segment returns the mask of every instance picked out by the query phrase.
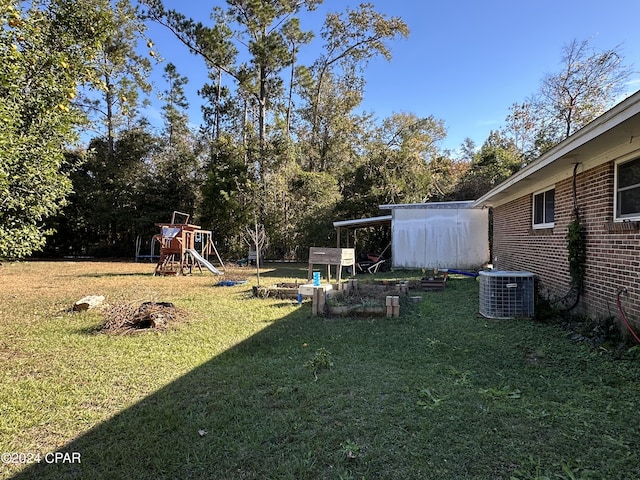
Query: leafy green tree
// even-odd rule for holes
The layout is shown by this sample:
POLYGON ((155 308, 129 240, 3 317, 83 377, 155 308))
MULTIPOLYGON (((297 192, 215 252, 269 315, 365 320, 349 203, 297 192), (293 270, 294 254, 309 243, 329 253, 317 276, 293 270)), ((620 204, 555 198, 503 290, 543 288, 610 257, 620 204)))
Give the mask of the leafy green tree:
POLYGON ((328 242, 333 229, 332 223, 338 202, 342 199, 339 182, 336 176, 326 172, 308 172, 301 166, 299 144, 290 141, 284 132, 282 138, 273 142, 278 162, 269 181, 270 186, 265 199, 266 214, 270 227, 271 252, 281 258, 304 258, 310 245, 324 245, 328 242))
POLYGON ((75 191, 69 196, 69 202, 55 222, 57 232, 49 243, 46 253, 105 256, 131 256, 134 251, 135 239, 138 234, 150 235, 153 228, 153 223, 158 221, 156 200, 148 197, 146 190, 152 175, 148 161, 157 145, 156 139, 143 128, 135 128, 121 132, 114 145, 112 154, 107 138, 96 138, 90 142, 90 155, 71 172, 70 176, 75 191))
POLYGON ((298 236, 296 246, 306 250, 296 252, 304 258, 308 252, 307 248, 314 245, 332 245, 336 242, 333 240, 334 230, 332 223, 335 219, 335 210, 341 198, 338 182, 333 176, 325 172, 309 172, 299 171, 290 180, 289 184, 292 194, 291 205, 296 207, 297 228, 298 236))
POLYGON ((320 223, 320 217, 328 221, 341 199, 340 192, 351 179, 349 175, 362 162, 363 140, 372 129, 371 116, 353 113, 361 102, 364 89, 363 70, 368 60, 378 55, 390 58, 388 41, 408 33, 406 25, 398 18, 389 19, 375 12, 369 3, 343 15, 328 15, 323 34, 325 49, 323 56, 311 67, 298 66, 300 49, 313 38, 312 33, 302 31, 298 17, 301 12, 314 10, 321 0, 290 1, 286 0, 227 0, 227 10, 214 8, 211 25, 189 19, 175 10, 165 10, 160 0, 143 0, 149 16, 171 29, 182 42, 206 60, 211 82, 200 90, 207 100, 204 133, 207 156, 207 180, 203 189, 202 218, 218 222, 229 237, 238 238, 239 210, 249 214, 242 224, 252 223, 254 212, 265 226, 272 245, 278 245, 284 255, 294 251, 320 223), (222 82, 222 76, 230 77, 234 82, 222 82))
POLYGON ((344 181, 343 193, 344 201, 341 207, 341 216, 352 218, 365 217, 377 211, 379 205, 384 204, 420 202, 425 200, 431 186, 431 175, 429 164, 438 154, 437 143, 446 135, 443 122, 432 117, 420 118, 413 114, 402 113, 393 115, 385 120, 375 131, 375 137, 368 143, 365 160, 352 171, 344 176, 352 181, 344 181))
POLYGON ((357 164, 359 155, 358 150, 367 134, 372 128, 372 118, 370 114, 354 112, 361 103, 364 89, 364 79, 359 77, 337 77, 330 73, 325 73, 321 88, 322 92, 317 100, 312 97, 316 94, 315 89, 303 91, 303 98, 308 102, 314 102, 315 106, 310 109, 311 103, 301 111, 302 120, 296 132, 303 154, 301 160, 303 168, 309 171, 328 172, 339 176, 343 166, 357 164))
POLYGON ((5 0, 0 7, 2 26, 0 32, 0 257, 23 258, 42 248, 49 232, 45 224, 46 219, 57 213, 63 205, 72 187, 68 175, 77 157, 65 156, 65 150, 76 138, 74 129, 83 119, 81 113, 74 108, 70 101, 76 96, 79 83, 95 79, 90 63, 99 51, 111 24, 112 14, 108 0, 87 0, 81 9, 72 0, 36 0, 28 2, 5 0))
POLYGON ((459 200, 473 200, 478 198, 495 186, 508 178, 523 167, 524 157, 511 138, 499 131, 492 131, 480 149, 475 155, 468 170, 458 186, 457 196, 459 200))
POLYGON ((217 140, 213 140, 210 145, 209 163, 206 167, 206 178, 202 186, 202 201, 199 218, 202 224, 212 231, 213 237, 220 252, 239 257, 246 254, 246 249, 242 237, 245 226, 249 224, 253 218, 252 211, 248 208, 253 197, 253 183, 249 175, 245 161, 245 153, 240 145, 236 143, 230 135, 222 134, 217 140))
POLYGON ((428 164, 431 181, 431 185, 425 198, 429 201, 450 201, 457 200, 457 188, 469 169, 470 163, 463 160, 457 160, 451 157, 449 153, 445 152, 438 155, 428 164))

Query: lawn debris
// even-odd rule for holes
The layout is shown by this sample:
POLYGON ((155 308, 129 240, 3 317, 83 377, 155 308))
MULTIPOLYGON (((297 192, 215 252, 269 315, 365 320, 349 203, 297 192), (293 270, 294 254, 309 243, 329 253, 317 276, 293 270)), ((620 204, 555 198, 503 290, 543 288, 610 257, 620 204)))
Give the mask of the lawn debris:
POLYGON ((91 309, 96 308, 102 305, 106 297, 99 295, 90 295, 82 298, 74 303, 72 310, 75 311, 85 311, 91 309))
POLYGON ((104 309, 103 313, 105 320, 101 329, 105 333, 122 334, 134 333, 152 329, 157 331, 164 330, 172 324, 185 320, 189 317, 186 311, 176 308, 173 303, 167 302, 145 302, 137 306, 133 303, 127 304, 122 304, 110 306, 104 309))

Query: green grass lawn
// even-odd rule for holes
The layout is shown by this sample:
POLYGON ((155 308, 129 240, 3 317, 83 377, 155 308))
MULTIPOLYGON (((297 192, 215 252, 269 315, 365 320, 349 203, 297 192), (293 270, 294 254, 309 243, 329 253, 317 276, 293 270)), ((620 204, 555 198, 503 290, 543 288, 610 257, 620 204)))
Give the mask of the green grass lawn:
MULTIPOLYGON (((478 288, 475 279, 451 277, 444 292, 425 292, 421 303, 402 305, 400 318, 312 318, 310 302, 251 298, 254 270, 234 271, 234 276, 245 275, 251 282, 237 287, 216 287, 217 279, 207 273, 184 277, 153 277, 151 264, 84 262, 25 262, 0 266, 0 453, 4 453, 0 478, 35 479, 640 479, 640 367, 634 352, 620 355, 572 342, 561 328, 528 320, 488 320, 477 316, 478 288), (111 304, 148 301, 169 301, 190 312, 189 320, 161 333, 151 332, 133 335, 107 335, 98 331, 103 318, 99 312, 69 313, 73 302, 88 294, 103 294, 111 304), (51 452, 67 453, 72 463, 48 463, 55 459, 51 452), (14 465, 15 460, 38 460, 40 464, 14 465)), ((262 269, 262 283, 306 278, 305 264, 262 269)), ((386 278, 406 278, 411 274, 386 272, 386 278)))

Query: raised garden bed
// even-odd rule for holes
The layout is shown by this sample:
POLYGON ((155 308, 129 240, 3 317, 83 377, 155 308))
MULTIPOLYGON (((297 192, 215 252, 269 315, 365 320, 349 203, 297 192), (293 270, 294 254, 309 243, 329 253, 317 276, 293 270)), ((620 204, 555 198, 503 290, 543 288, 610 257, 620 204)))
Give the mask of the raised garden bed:
POLYGON ((443 290, 446 286, 446 277, 425 277, 420 280, 420 288, 425 291, 443 290))
POLYGON ((319 314, 326 314, 336 316, 399 316, 400 304, 400 296, 408 296, 408 282, 366 283, 360 283, 356 281, 351 281, 340 291, 330 292, 326 299, 326 304, 313 309, 319 314))
POLYGON ((336 316, 386 316, 386 306, 377 306, 355 305, 328 305, 327 308, 329 315, 336 316))

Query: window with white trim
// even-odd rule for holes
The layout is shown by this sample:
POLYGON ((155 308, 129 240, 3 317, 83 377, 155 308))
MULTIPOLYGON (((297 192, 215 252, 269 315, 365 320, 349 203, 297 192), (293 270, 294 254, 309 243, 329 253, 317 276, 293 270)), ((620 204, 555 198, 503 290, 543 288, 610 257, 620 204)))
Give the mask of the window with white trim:
POLYGON ((547 190, 539 192, 533 194, 533 228, 552 228, 554 224, 555 194, 555 187, 547 190))
POLYGON ((640 158, 629 161, 616 163, 615 184, 615 220, 640 220, 640 158))

